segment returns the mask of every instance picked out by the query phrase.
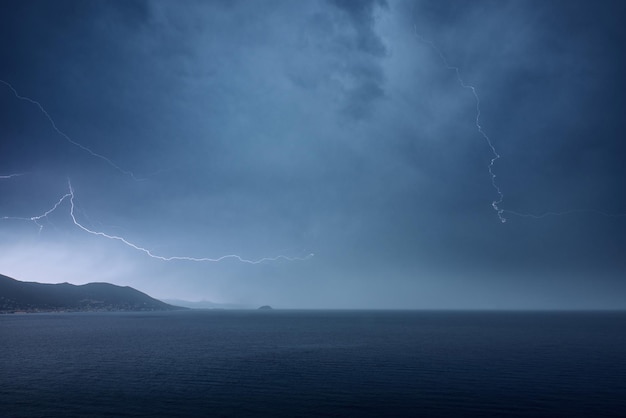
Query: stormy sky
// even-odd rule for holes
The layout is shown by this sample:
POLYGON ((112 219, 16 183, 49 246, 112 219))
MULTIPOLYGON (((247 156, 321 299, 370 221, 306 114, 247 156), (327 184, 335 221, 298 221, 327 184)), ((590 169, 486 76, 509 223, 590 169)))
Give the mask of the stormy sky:
POLYGON ((436 308, 523 309, 626 308, 626 196, 625 141, 626 7, 622 1, 468 0, 445 1, 323 0, 291 1, 2 1, 0 10, 0 273, 22 280, 81 283, 100 281, 132 286, 157 297, 295 308, 436 308), (250 261, 279 258, 252 264, 231 257, 218 261, 160 260, 126 242, 163 257, 217 258, 233 254, 250 261), (500 157, 491 166, 502 195, 503 224, 491 203, 500 198, 488 170, 493 154, 488 139, 500 157), (125 242, 87 231, 123 238, 125 242))

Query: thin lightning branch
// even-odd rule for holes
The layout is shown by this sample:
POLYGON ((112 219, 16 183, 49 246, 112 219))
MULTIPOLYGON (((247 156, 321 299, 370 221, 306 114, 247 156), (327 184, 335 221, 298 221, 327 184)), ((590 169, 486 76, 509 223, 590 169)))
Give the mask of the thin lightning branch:
POLYGON ((540 214, 522 213, 514 211, 508 210, 504 210, 505 213, 509 213, 516 216, 520 217, 536 219, 540 219, 552 216, 558 216, 578 214, 595 214, 600 215, 605 217, 616 218, 626 217, 626 213, 610 213, 603 211, 591 209, 574 209, 570 210, 558 212, 551 211, 540 214))
POLYGON ((115 169, 123 174, 127 175, 138 181, 144 179, 137 178, 131 171, 125 170, 120 167, 108 158, 91 150, 87 147, 75 141, 65 133, 58 128, 55 121, 41 104, 41 103, 28 97, 20 95, 16 89, 8 82, 0 79, 0 82, 9 88, 17 99, 25 101, 37 106, 49 122, 56 133, 68 141, 68 142, 93 156, 102 160, 115 169))
POLYGON ((450 65, 441 50, 431 41, 424 39, 417 31, 417 26, 414 24, 415 34, 419 41, 428 45, 437 53, 446 69, 454 71, 459 84, 465 89, 469 89, 474 97, 476 105, 476 110, 475 125, 478 131, 485 140, 491 150, 493 156, 488 166, 488 171, 490 175, 492 185, 498 196, 497 200, 492 201, 492 207, 496 212, 501 222, 505 223, 507 219, 503 216, 504 210, 500 208, 500 204, 503 202, 504 196, 496 181, 496 175, 493 170, 495 162, 501 158, 488 135, 484 131, 480 123, 481 110, 480 105, 480 101, 477 90, 474 86, 466 84, 461 77, 459 68, 450 65))
POLYGON ((25 175, 25 173, 14 173, 16 174, 0 175, 0 179, 8 179, 25 175))
POLYGON ((282 255, 274 257, 265 257, 255 260, 246 259, 234 254, 226 255, 216 258, 212 258, 204 257, 200 258, 183 256, 164 256, 155 254, 150 251, 131 242, 122 237, 92 230, 86 227, 77 221, 74 211, 75 211, 74 192, 70 181, 68 180, 69 193, 65 197, 70 197, 70 215, 74 224, 83 231, 90 234, 121 242, 127 246, 144 253, 152 258, 164 261, 181 261, 204 262, 219 262, 228 259, 235 259, 243 263, 254 264, 259 264, 265 262, 282 260, 291 261, 303 261, 312 258, 314 254, 310 254, 305 257, 289 257, 282 255))
POLYGON ((39 221, 45 218, 53 212, 62 204, 65 199, 72 197, 71 193, 67 193, 58 200, 52 208, 43 213, 43 214, 31 217, 21 217, 5 216, 0 219, 5 220, 15 220, 30 221, 35 223, 39 228, 40 233, 43 229, 43 225, 39 221))
POLYGON ((415 34, 419 41, 429 46, 432 50, 436 52, 446 69, 454 71, 458 82, 462 87, 471 91, 476 103, 476 110, 475 125, 478 131, 487 143, 493 155, 488 166, 488 170, 491 177, 491 181, 493 188, 497 191, 498 198, 492 202, 492 206, 496 212, 501 222, 506 223, 507 219, 504 215, 505 213, 511 215, 525 218, 538 219, 554 216, 561 216, 577 214, 593 214, 613 218, 621 218, 626 217, 626 213, 611 213, 604 211, 592 209, 575 209, 557 212, 551 211, 539 214, 523 213, 510 210, 504 210, 500 206, 504 198, 504 196, 496 181, 496 175, 493 170, 495 162, 501 158, 490 138, 483 129, 480 123, 481 110, 480 105, 480 99, 478 95, 477 90, 474 86, 466 84, 461 77, 459 68, 449 64, 444 54, 433 42, 422 37, 417 31, 417 26, 414 24, 415 34))

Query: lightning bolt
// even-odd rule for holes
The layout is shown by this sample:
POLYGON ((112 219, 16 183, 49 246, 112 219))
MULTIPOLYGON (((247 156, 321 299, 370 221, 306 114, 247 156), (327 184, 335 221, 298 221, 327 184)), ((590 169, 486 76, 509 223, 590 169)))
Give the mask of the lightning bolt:
POLYGON ((70 216, 74 225, 84 232, 97 236, 120 242, 127 246, 132 248, 145 254, 152 258, 164 261, 216 262, 218 262, 229 259, 234 259, 240 262, 250 264, 260 264, 265 262, 286 261, 306 261, 313 257, 313 252, 304 257, 290 257, 283 255, 272 257, 263 257, 255 260, 247 259, 235 254, 224 255, 216 258, 204 257, 174 256, 165 256, 156 254, 148 249, 135 244, 120 236, 107 234, 103 232, 93 230, 86 227, 77 220, 75 212, 75 193, 70 181, 68 178, 68 193, 65 194, 56 202, 52 208, 39 215, 28 217, 2 216, 0 220, 14 220, 34 222, 39 228, 40 233, 44 226, 39 222, 59 208, 63 202, 69 199, 70 205, 70 216))
POLYGON ((599 215, 605 217, 613 218, 617 218, 626 217, 626 213, 611 213, 599 210, 591 209, 573 209, 559 212, 551 211, 539 214, 525 213, 518 212, 510 210, 504 210, 505 213, 509 213, 516 216, 525 218, 540 219, 552 216, 560 216, 578 214, 594 214, 599 215))
POLYGON ((461 76, 459 68, 449 64, 445 56, 442 52, 433 42, 422 37, 417 30, 417 25, 414 25, 415 35, 421 43, 428 45, 436 53, 447 70, 454 71, 458 82, 462 88, 470 90, 474 98, 476 107, 475 126, 479 133, 484 139, 491 151, 492 157, 488 166, 488 171, 491 179, 491 183, 497 195, 497 199, 493 200, 491 205, 496 212, 499 219, 503 224, 508 220, 503 216, 504 210, 500 206, 504 198, 504 196, 496 181, 496 175, 494 172, 494 163, 501 158, 489 136, 485 132, 480 122, 481 112, 480 99, 476 87, 465 83, 461 76))
MULTIPOLYGON (((90 229, 85 226, 78 221, 75 214, 75 196, 71 183, 68 178, 69 192, 64 195, 55 203, 53 207, 42 214, 30 217, 2 216, 0 220, 17 220, 34 222, 39 228, 40 233, 43 229, 44 225, 40 221, 46 218, 60 206, 68 198, 70 202, 70 216, 75 226, 87 233, 120 242, 155 259, 166 261, 216 262, 228 259, 234 259, 242 263, 255 264, 282 260, 287 261, 303 261, 311 258, 315 255, 312 253, 304 257, 290 257, 282 255, 271 257, 265 257, 255 260, 247 259, 235 254, 226 255, 215 258, 206 257, 166 256, 155 254, 148 249, 135 244, 120 236, 108 234, 90 229)), ((137 181, 144 180, 135 176, 133 172, 123 169, 108 158, 75 141, 67 134, 59 129, 54 119, 41 103, 31 98, 22 95, 8 82, 0 79, 0 83, 6 86, 16 98, 36 106, 49 122, 54 131, 72 145, 105 162, 119 172, 132 178, 137 181)), ((0 179, 8 179, 24 175, 24 173, 14 173, 16 174, 0 175, 0 179)))
POLYGON ((39 232, 41 232, 44 226, 38 222, 45 218, 57 209, 67 198, 71 198, 71 193, 67 193, 58 200, 51 209, 47 210, 43 214, 30 217, 24 217, 4 216, 0 219, 5 220, 14 220, 27 221, 34 222, 39 228, 39 232))
POLYGON ((476 106, 475 126, 477 130, 484 139, 492 152, 492 157, 488 166, 488 171, 491 178, 491 183, 497 194, 497 198, 492 203, 492 207, 496 212, 501 222, 504 223, 508 220, 504 215, 504 213, 519 217, 535 219, 540 219, 553 216, 563 216, 577 214, 593 214, 613 218, 619 218, 626 217, 626 213, 610 213, 605 211, 592 209, 573 209, 562 211, 550 211, 539 214, 517 212, 517 211, 502 209, 500 206, 504 198, 504 196, 496 181, 496 175, 494 172, 494 163, 501 158, 489 136, 485 132, 480 122, 481 113, 480 100, 476 87, 465 83, 461 76, 459 67, 451 66, 442 51, 431 41, 424 38, 418 33, 416 24, 414 25, 415 35, 420 42, 429 46, 438 56, 444 66, 447 70, 454 71, 457 80, 461 87, 470 90, 474 98, 476 106))
POLYGON ((13 173, 15 174, 1 175, 0 174, 0 179, 10 179, 16 177, 17 177, 25 175, 25 173, 13 173))
POLYGON ((119 172, 132 178, 137 181, 146 180, 141 178, 136 177, 133 172, 123 169, 112 161, 112 160, 96 152, 74 140, 67 134, 58 128, 56 123, 49 113, 40 102, 25 96, 20 95, 16 89, 7 81, 0 79, 0 83, 6 86, 13 94, 18 99, 27 102, 36 106, 48 121, 56 133, 72 145, 105 162, 119 172))
POLYGON ((247 259, 235 254, 224 255, 216 258, 202 257, 202 258, 183 256, 165 256, 155 254, 150 250, 133 243, 122 237, 115 235, 110 235, 103 232, 92 230, 83 225, 76 219, 75 213, 75 195, 70 181, 68 180, 69 193, 64 196, 63 200, 68 196, 70 200, 70 215, 75 226, 87 233, 112 240, 118 241, 138 251, 142 252, 152 258, 164 261, 180 261, 203 262, 219 262, 228 259, 234 259, 240 262, 250 264, 260 264, 264 262, 269 262, 282 260, 289 261, 304 261, 311 258, 315 255, 312 253, 304 257, 289 257, 282 255, 271 257, 265 257, 254 260, 247 259))

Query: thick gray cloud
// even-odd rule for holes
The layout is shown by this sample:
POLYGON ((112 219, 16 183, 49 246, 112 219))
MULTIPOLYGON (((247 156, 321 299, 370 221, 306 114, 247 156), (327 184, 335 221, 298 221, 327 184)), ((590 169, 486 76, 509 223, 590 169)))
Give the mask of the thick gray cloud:
POLYGON ((419 308, 624 307, 626 230, 626 216, 613 216, 626 212, 623 163, 624 55, 621 3, 481 1, 334 1, 207 2, 121 1, 4 2, 0 28, 1 77, 21 94, 40 102, 68 137, 115 163, 121 170, 71 144, 55 131, 36 105, 16 98, 8 87, 0 84, 0 175, 23 172, 23 176, 0 180, 0 216, 31 217, 47 211, 67 190, 67 177, 75 188, 76 218, 88 228, 123 237, 158 254, 211 258, 233 253, 251 259, 282 254, 292 257, 316 256, 306 261, 244 264, 231 260, 215 263, 155 260, 121 243, 85 233, 72 224, 67 201, 41 223, 4 219, 0 225, 0 272, 29 280, 82 282, 104 280, 135 286, 157 296, 295 307, 410 307, 419 308), (492 153, 475 126, 476 102, 470 90, 462 86, 427 41, 432 41, 467 84, 475 86, 480 98, 481 124, 501 156, 494 166, 508 223, 502 225, 490 204, 497 197, 487 169, 492 153), (524 217, 516 215, 572 211, 562 216, 524 217))

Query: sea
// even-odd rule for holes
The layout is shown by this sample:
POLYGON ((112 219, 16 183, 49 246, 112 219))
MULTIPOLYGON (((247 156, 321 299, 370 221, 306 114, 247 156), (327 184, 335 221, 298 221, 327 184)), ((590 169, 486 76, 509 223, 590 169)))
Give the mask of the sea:
POLYGON ((0 315, 0 417, 245 417, 249 416, 296 417, 626 417, 626 312, 401 311, 301 310, 194 310, 171 312, 124 313, 61 313, 0 315))

